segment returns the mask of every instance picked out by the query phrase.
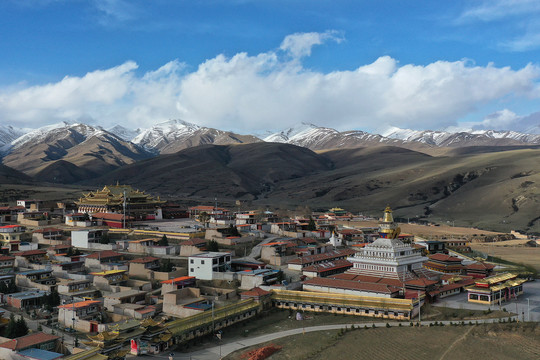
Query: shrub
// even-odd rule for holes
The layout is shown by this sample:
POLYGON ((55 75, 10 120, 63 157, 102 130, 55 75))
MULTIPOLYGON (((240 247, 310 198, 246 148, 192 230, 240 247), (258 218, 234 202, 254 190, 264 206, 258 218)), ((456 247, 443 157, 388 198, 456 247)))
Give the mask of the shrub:
POLYGON ((374 323, 372 324, 372 328, 375 328, 376 327, 374 323))
POLYGON ((410 326, 413 327, 414 326, 413 322, 410 322, 410 326))
POLYGON ((389 328, 390 326, 390 324, 388 323, 386 323, 386 327, 389 328))

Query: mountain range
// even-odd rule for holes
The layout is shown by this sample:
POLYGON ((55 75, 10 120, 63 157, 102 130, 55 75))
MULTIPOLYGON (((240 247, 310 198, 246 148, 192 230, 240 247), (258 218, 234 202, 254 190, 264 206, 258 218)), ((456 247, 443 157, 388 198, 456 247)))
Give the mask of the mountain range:
POLYGON ((217 197, 232 204, 237 200, 249 201, 253 206, 307 206, 322 209, 338 205, 350 210, 377 213, 389 203, 394 207, 398 216, 417 216, 503 230, 519 229, 540 231, 540 218, 537 212, 540 201, 540 163, 540 135, 492 131, 450 132, 416 131, 393 128, 381 135, 358 131, 343 131, 307 124, 259 137, 203 127, 178 120, 173 120, 145 129, 131 130, 118 125, 108 129, 82 124, 62 123, 30 131, 6 126, 0 127, 0 139, 4 153, 0 170, 0 184, 40 183, 79 184, 87 189, 118 182, 126 183, 167 198, 187 202, 204 202, 217 197))

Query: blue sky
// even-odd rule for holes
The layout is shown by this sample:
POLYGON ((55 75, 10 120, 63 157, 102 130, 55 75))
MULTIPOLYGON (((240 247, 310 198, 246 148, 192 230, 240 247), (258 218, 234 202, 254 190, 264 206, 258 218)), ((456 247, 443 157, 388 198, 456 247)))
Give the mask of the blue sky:
POLYGON ((536 1, 493 0, 489 1, 364 1, 227 0, 132 0, 4 0, 0 5, 0 124, 21 127, 37 127, 61 121, 82 121, 106 127, 115 123, 130 127, 148 127, 155 123, 177 118, 203 125, 246 133, 281 129, 303 121, 342 130, 353 129, 380 131, 389 126, 419 129, 474 128, 537 131, 540 66, 537 59, 540 54, 540 3, 536 1))

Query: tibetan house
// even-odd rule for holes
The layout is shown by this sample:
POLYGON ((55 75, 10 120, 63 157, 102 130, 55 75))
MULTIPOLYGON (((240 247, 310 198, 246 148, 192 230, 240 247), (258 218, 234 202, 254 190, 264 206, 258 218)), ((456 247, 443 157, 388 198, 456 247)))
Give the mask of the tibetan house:
POLYGON ((517 297, 523 293, 523 284, 527 280, 518 278, 516 274, 507 273, 500 274, 476 280, 474 286, 468 287, 468 301, 471 302, 489 305, 498 304, 504 301, 508 301, 511 299, 517 299, 517 297))
POLYGON ((75 202, 78 207, 78 211, 82 213, 114 213, 123 214, 125 206, 125 212, 127 216, 131 216, 136 220, 147 220, 162 219, 162 215, 161 206, 166 202, 140 191, 134 189, 128 185, 117 185, 105 186, 103 189, 88 193, 75 202))

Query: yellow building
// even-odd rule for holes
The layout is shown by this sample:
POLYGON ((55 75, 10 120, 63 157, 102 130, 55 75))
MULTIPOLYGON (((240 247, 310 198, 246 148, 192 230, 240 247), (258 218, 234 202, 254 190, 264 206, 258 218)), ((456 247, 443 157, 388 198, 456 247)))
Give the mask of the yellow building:
POLYGON ((517 278, 517 274, 507 273, 500 274, 476 280, 474 286, 467 288, 468 294, 468 301, 470 302, 490 305, 499 304, 504 301, 508 301, 516 298, 523 293, 523 284, 527 280, 517 278))

